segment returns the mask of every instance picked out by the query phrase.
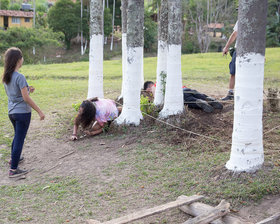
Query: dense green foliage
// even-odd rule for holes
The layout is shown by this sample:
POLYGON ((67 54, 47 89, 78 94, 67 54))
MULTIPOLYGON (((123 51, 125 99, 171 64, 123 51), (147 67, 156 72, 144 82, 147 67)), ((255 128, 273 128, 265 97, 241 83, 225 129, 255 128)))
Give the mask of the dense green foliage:
POLYGON ((77 10, 74 3, 70 0, 58 0, 53 7, 49 10, 48 15, 48 22, 50 27, 56 32, 61 32, 64 34, 65 42, 68 50, 69 48, 70 50, 70 43, 71 39, 75 37, 77 34, 78 29, 77 28, 80 22, 75 15, 77 15, 77 10))
POLYGON ((109 36, 111 34, 112 30, 112 15, 109 8, 105 8, 104 11, 104 36, 109 36))
POLYGON ((0 10, 7 10, 9 7, 9 0, 0 0, 0 10))
POLYGON ((144 49, 147 51, 152 51, 154 47, 155 50, 156 49, 157 37, 157 23, 153 21, 151 17, 152 15, 152 13, 146 10, 145 12, 144 23, 144 49))
POLYGON ((269 0, 268 5, 268 13, 267 26, 266 41, 266 45, 269 47, 275 47, 280 46, 280 14, 279 16, 280 10, 280 2, 276 0, 269 0))
POLYGON ((48 29, 37 29, 29 28, 31 29, 21 28, 10 28, 6 31, 4 31, 0 30, 0 40, 1 38, 0 46, 0 52, 4 53, 3 52, 10 47, 13 46, 20 48, 23 51, 26 63, 27 62, 34 62, 32 58, 31 52, 33 47, 37 48, 37 50, 41 50, 42 51, 47 48, 51 46, 59 46, 61 41, 63 37, 63 33, 55 33, 48 29))

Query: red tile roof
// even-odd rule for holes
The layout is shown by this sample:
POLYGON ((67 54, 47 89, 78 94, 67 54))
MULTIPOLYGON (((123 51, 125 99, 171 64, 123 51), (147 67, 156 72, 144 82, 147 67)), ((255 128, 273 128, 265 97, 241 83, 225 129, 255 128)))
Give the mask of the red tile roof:
POLYGON ((23 17, 32 18, 33 16, 33 12, 20 11, 12 10, 0 10, 0 16, 4 16, 17 17, 23 17))

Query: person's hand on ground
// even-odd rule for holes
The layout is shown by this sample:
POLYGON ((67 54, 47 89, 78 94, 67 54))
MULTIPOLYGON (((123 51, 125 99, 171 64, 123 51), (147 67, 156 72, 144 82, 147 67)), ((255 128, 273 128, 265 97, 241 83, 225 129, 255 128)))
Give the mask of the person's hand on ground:
POLYGON ((71 140, 74 141, 78 139, 77 135, 72 134, 74 135, 71 136, 71 140))

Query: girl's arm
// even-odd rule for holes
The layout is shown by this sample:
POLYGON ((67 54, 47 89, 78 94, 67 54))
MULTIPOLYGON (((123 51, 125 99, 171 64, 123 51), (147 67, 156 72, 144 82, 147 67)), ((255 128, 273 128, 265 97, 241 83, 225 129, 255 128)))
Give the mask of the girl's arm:
POLYGON ((45 116, 43 112, 41 110, 35 103, 30 96, 29 96, 27 87, 25 87, 21 89, 21 93, 23 98, 25 102, 29 105, 39 114, 40 118, 40 120, 44 120, 45 116))
POLYGON ((103 132, 103 130, 101 127, 100 129, 93 131, 85 131, 86 134, 92 136, 97 135, 103 132))
POLYGON ((74 124, 73 131, 73 133, 71 137, 72 140, 76 140, 79 138, 77 137, 78 125, 76 124, 74 124))
POLYGON ((85 131, 86 134, 91 136, 96 135, 102 133, 103 129, 103 126, 102 126, 96 121, 92 127, 90 131, 85 131))

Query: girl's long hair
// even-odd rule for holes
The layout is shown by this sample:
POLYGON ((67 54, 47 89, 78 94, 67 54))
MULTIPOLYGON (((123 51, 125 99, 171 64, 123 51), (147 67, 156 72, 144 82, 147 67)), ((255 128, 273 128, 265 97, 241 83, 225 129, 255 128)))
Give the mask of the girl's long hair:
POLYGON ((88 127, 95 118, 96 110, 96 108, 92 102, 95 101, 97 101, 97 98, 90 101, 88 100, 83 101, 80 107, 81 108, 83 109, 81 114, 78 115, 75 120, 75 124, 77 125, 82 124, 80 125, 84 128, 88 127))
POLYGON ((15 47, 11 47, 13 48, 9 48, 5 53, 4 71, 2 79, 2 82, 6 84, 9 84, 11 80, 13 72, 14 72, 18 62, 23 56, 22 57, 22 53, 20 49, 15 47))

